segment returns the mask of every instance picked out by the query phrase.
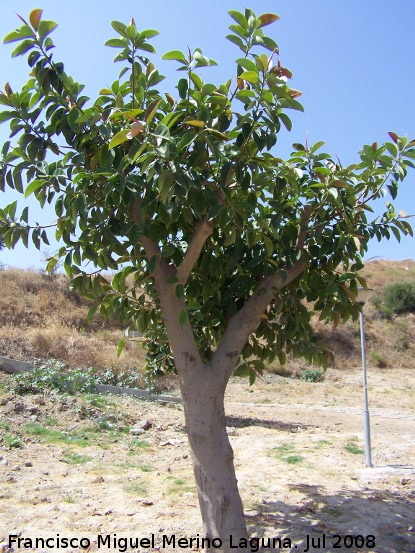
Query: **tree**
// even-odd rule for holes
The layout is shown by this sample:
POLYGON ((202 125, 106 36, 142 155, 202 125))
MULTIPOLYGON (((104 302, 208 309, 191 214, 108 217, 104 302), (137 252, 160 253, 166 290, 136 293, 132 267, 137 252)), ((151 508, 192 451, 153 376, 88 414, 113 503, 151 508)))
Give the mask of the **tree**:
MULTIPOLYGON (((276 42, 263 31, 279 17, 272 14, 255 15, 249 8, 243 13, 231 11, 230 41, 240 53, 228 81, 220 85, 204 82, 197 69, 216 64, 198 49, 184 53, 173 49, 162 57, 177 63, 182 76, 177 84, 178 95, 158 92, 163 78, 149 57, 156 51, 149 41, 158 31, 138 31, 133 19, 129 25, 112 21, 117 36, 105 43, 119 51, 115 59, 123 65, 119 78, 94 101, 82 95, 83 86, 66 74, 63 64, 54 58, 51 34, 57 23, 42 19, 42 10, 32 11, 27 22, 4 38, 6 43, 18 42, 11 56, 28 55, 31 76, 20 92, 14 92, 8 83, 0 101, 7 109, 0 114, 0 121, 9 121, 14 147, 9 140, 2 148, 1 182, 44 204, 53 204, 56 212, 56 236, 64 244, 48 263, 49 271, 62 258, 73 289, 96 301, 88 316, 92 318, 97 308, 103 316, 118 317, 153 336, 167 334, 180 384, 205 537, 223 539, 222 551, 229 551, 229 535, 243 545, 247 531, 233 464, 233 454, 225 428, 224 392, 231 374, 247 375, 251 380, 276 358, 283 364, 288 353, 327 368, 332 356, 309 324, 313 312, 335 325, 359 314, 356 291, 367 283, 359 274, 368 240, 413 233, 404 215, 398 216, 389 202, 383 216, 370 218, 372 203, 387 191, 394 198, 415 156, 415 142, 389 132, 390 142, 363 146, 358 163, 347 167, 322 150, 323 143, 296 145, 288 161, 274 156, 274 149, 281 126, 292 129, 287 110, 301 110, 298 91, 289 87, 290 71, 282 65, 276 42), (100 273, 109 270, 115 273, 111 282, 100 273)), ((47 228, 29 223, 28 208, 16 219, 16 201, 0 211, 6 246, 12 247, 19 241, 47 242, 47 228)))

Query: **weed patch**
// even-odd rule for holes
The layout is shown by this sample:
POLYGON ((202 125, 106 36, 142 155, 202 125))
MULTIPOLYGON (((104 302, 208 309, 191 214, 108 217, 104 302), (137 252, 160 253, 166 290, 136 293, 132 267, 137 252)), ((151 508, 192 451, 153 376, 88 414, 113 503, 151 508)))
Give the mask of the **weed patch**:
POLYGON ((64 457, 67 462, 71 464, 84 464, 92 460, 92 458, 88 456, 84 455, 77 454, 77 453, 70 450, 68 450, 64 453, 64 457))
POLYGON ((304 457, 295 453, 295 447, 290 444, 285 443, 271 450, 270 454, 285 462, 289 464, 299 464, 304 461, 304 457))

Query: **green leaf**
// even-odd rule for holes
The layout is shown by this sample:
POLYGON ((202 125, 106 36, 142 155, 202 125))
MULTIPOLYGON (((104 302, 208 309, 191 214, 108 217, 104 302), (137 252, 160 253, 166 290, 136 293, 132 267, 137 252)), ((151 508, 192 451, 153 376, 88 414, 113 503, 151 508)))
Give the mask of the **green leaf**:
POLYGON ((127 26, 123 23, 115 20, 111 22, 111 25, 116 32, 117 32, 126 39, 129 40, 129 37, 127 33, 127 26))
POLYGON ((117 48, 125 48, 129 45, 128 44, 127 40, 120 39, 116 38, 106 41, 105 44, 107 46, 117 48))
POLYGON ((12 53, 12 57, 14 58, 24 54, 33 48, 34 44, 35 44, 33 40, 26 40, 19 44, 12 53))
POLYGON ((188 83, 187 79, 180 79, 177 86, 179 93, 181 99, 186 99, 187 95, 188 87, 188 83))
POLYGON ((273 253, 274 249, 273 243, 271 239, 268 236, 264 235, 263 237, 267 255, 269 257, 271 257, 273 253))
POLYGON ((241 13, 235 10, 232 10, 228 11, 229 15, 242 27, 245 29, 249 28, 248 27, 248 22, 245 16, 241 13))
POLYGON ((151 29, 150 29, 140 32, 140 38, 142 38, 149 39, 159 35, 159 31, 151 29))
POLYGON ((45 181, 39 179, 35 179, 37 180, 32 181, 26 188, 24 195, 25 199, 29 196, 34 192, 40 188, 45 185, 45 181))
POLYGON ((292 127, 292 122, 290 118, 284 113, 280 113, 277 117, 281 120, 288 131, 291 131, 292 127))
POLYGON ((313 153, 315 152, 322 147, 325 143, 326 142, 320 141, 316 143, 310 148, 310 152, 313 153))
POLYGON ((246 71, 242 73, 239 77, 239 78, 251 83, 252 84, 257 84, 259 81, 259 76, 257 68, 256 67, 256 72, 254 71, 246 71))
POLYGON ((178 284, 175 289, 176 296, 178 299, 182 299, 184 296, 184 288, 183 284, 178 284))
POLYGON ((203 82, 202 80, 197 74, 192 72, 191 75, 191 79, 194 84, 198 90, 202 90, 203 86, 203 82))
POLYGON ((187 63, 187 59, 184 53, 178 50, 173 50, 164 54, 162 57, 163 60, 175 60, 180 62, 187 63))
MULTIPOLYGON (((258 69, 256 64, 251 60, 247 58, 238 58, 237 60, 236 58, 236 63, 248 71, 255 72, 253 73, 258 74, 258 69)), ((239 77, 242 78, 244 77, 239 77)))
POLYGON ((179 322, 180 326, 183 326, 188 320, 188 313, 186 309, 183 309, 179 314, 179 322))
POLYGON ((40 39, 43 39, 48 35, 57 27, 57 23, 53 21, 43 20, 41 20, 38 27, 37 32, 40 39))
POLYGON ((128 136, 130 132, 130 129, 124 129, 116 134, 111 140, 108 146, 110 150, 121 144, 129 140, 128 136))
POLYGON ((88 324, 91 324, 95 315, 96 311, 98 306, 96 305, 95 305, 91 307, 88 312, 87 319, 88 324))
POLYGON ((233 35, 227 35, 226 38, 230 41, 235 44, 244 52, 246 51, 246 47, 243 41, 240 37, 233 35))
POLYGON ((126 339, 124 338, 123 338, 118 342, 117 351, 117 357, 121 357, 120 356, 124 348, 126 343, 126 339))

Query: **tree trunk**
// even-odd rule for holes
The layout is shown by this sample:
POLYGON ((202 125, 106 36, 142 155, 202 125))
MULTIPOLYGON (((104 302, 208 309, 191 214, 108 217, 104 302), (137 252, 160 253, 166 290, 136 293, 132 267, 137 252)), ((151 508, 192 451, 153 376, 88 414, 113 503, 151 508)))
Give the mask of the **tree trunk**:
POLYGON ((225 553, 231 552, 230 545, 239 544, 241 539, 246 540, 248 536, 246 526, 242 503, 238 489, 233 460, 233 451, 227 433, 225 420, 224 399, 226 384, 224 375, 214 370, 211 366, 203 365, 192 378, 187 378, 181 381, 182 394, 187 432, 192 455, 193 466, 203 524, 204 538, 204 550, 225 553), (199 374, 203 371, 204 375, 199 374))

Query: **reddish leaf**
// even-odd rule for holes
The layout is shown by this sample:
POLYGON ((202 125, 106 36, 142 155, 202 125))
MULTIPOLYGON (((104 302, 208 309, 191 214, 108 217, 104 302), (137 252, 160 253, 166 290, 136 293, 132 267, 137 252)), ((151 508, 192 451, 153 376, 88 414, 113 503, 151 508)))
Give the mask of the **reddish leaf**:
POLYGON ((38 30, 39 22, 40 22, 43 11, 42 9, 34 9, 30 14, 29 16, 30 22, 32 26, 36 31, 38 30))
POLYGON ((290 89, 289 88, 288 93, 292 98, 296 98, 301 96, 302 94, 303 93, 299 91, 294 89, 290 89))
POLYGON ((260 16, 259 17, 259 21, 260 19, 261 23, 260 27, 263 27, 272 23, 279 19, 280 19, 280 17, 274 14, 267 13, 260 16))
POLYGON ((16 12, 14 12, 25 25, 29 25, 28 24, 22 16, 21 16, 16 12))
POLYGON ((388 132, 389 135, 396 144, 398 140, 398 137, 396 133, 392 132, 388 132))
POLYGON ((4 89, 5 89, 7 96, 8 97, 10 97, 13 92, 8 82, 5 85, 4 89))
POLYGON ((132 124, 130 133, 127 134, 127 138, 130 139, 134 138, 134 137, 139 135, 143 135, 145 131, 145 123, 141 121, 137 121, 132 124))
POLYGON ((167 93, 165 93, 166 98, 169 103, 172 107, 175 105, 175 101, 171 95, 167 93))

